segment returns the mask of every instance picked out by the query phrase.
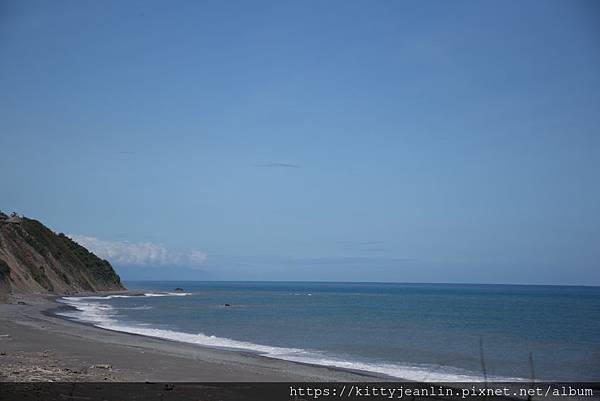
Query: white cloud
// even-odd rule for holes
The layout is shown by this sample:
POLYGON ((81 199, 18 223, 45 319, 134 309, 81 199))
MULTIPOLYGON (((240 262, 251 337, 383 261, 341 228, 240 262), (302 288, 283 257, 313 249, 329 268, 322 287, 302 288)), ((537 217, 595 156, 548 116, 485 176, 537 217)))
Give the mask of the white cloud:
POLYGON ((69 235, 69 237, 95 254, 99 257, 107 260, 112 263, 124 265, 139 266, 179 266, 196 267, 203 264, 207 260, 207 256, 205 252, 198 250, 192 250, 185 252, 177 252, 169 249, 162 244, 157 244, 148 242, 134 243, 125 241, 121 242, 102 240, 92 236, 74 235, 69 235))

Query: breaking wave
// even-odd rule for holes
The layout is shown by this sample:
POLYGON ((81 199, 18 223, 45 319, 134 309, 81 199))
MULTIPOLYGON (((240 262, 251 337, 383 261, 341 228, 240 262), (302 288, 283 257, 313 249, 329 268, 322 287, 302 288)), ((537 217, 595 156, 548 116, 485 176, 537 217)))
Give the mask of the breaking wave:
MULTIPOLYGON (((347 360, 318 351, 298 348, 291 348, 270 346, 199 333, 191 333, 148 327, 148 323, 125 323, 118 320, 118 308, 99 301, 122 297, 132 297, 121 295, 108 295, 110 296, 74 297, 63 297, 61 302, 76 309, 72 311, 62 311, 57 314, 76 320, 91 324, 99 328, 205 346, 226 349, 247 351, 273 358, 303 363, 376 373, 408 380, 436 382, 457 382, 480 381, 484 378, 480 375, 463 369, 446 366, 420 365, 410 365, 398 363, 382 363, 347 360)), ((189 295, 189 293, 151 293, 143 295, 147 297, 166 296, 178 296, 189 295)), ((502 377, 487 377, 491 381, 515 381, 521 379, 502 377)), ((149 308, 147 306, 137 308, 149 308)))

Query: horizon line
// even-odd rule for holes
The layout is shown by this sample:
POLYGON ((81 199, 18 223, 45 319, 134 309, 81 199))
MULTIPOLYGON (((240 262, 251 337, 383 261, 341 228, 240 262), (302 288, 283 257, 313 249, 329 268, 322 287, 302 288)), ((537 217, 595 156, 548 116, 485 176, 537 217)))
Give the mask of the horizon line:
POLYGON ((457 282, 403 282, 395 281, 391 282, 373 281, 344 281, 322 280, 317 281, 313 280, 166 280, 144 279, 123 279, 124 282, 207 282, 254 283, 320 283, 343 284, 424 284, 447 285, 476 285, 499 286, 537 286, 560 287, 583 287, 600 288, 600 284, 596 285, 588 284, 535 284, 513 283, 479 283, 457 282))

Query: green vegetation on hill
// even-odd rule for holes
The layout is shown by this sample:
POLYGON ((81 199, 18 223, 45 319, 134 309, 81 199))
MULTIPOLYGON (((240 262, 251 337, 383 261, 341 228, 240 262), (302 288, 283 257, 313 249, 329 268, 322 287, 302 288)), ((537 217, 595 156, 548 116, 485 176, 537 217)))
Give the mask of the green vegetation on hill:
MULTIPOLYGON (((120 283, 120 279, 108 261, 99 258, 85 248, 61 233, 57 235, 35 219, 22 218, 22 226, 29 235, 28 241, 40 254, 51 254, 59 261, 61 265, 72 271, 72 266, 78 266, 92 282, 111 283, 120 283)), ((88 290, 94 290, 93 286, 86 286, 88 290)))
POLYGON ((31 271, 33 279, 44 288, 49 291, 53 291, 54 288, 51 282, 46 274, 45 268, 44 266, 43 266, 36 267, 32 267, 31 271))
POLYGON ((112 281, 121 281, 108 261, 98 258, 97 256, 62 233, 61 232, 58 236, 63 242, 76 256, 95 279, 109 282, 112 281))
POLYGON ((0 280, 7 278, 10 286, 24 291, 40 291, 40 287, 49 292, 60 292, 114 290, 120 290, 124 289, 119 277, 108 261, 101 259, 62 233, 57 234, 36 220, 14 215, 9 216, 0 212, 0 255, 10 255, 11 266, 7 261, 0 259, 0 280))
POLYGON ((0 280, 4 279, 4 278, 9 276, 10 272, 10 268, 6 262, 4 260, 0 259, 0 280))

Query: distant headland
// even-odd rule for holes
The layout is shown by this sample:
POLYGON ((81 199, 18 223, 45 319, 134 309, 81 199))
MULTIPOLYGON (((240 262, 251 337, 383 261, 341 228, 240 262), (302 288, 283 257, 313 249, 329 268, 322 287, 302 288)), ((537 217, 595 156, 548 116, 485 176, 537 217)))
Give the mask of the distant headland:
POLYGON ((13 213, 9 215, 0 212, 0 301, 6 300, 10 293, 43 293, 70 294, 82 292, 117 291, 125 289, 118 275, 109 262, 98 257, 62 233, 57 234, 38 221, 13 213))

